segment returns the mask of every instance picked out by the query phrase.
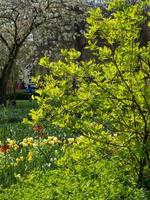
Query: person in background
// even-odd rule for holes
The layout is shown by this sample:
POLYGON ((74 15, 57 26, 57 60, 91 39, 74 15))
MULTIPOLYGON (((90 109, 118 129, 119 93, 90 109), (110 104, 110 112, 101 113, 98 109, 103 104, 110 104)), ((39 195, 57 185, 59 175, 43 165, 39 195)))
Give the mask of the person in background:
POLYGON ((29 101, 33 100, 31 98, 31 97, 33 93, 33 89, 29 83, 26 89, 26 90, 28 94, 29 101))
POLYGON ((20 80, 18 84, 17 82, 16 88, 19 90, 25 89, 25 85, 24 81, 20 80))
POLYGON ((21 83, 21 89, 25 89, 25 84, 23 80, 21 83))

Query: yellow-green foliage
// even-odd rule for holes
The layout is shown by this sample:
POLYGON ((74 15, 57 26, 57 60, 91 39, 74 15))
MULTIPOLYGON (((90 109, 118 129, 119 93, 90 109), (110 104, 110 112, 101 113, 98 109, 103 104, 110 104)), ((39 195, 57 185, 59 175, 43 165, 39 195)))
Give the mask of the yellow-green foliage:
MULTIPOLYGON (((150 83, 149 79, 150 69, 150 41, 145 47, 139 41, 141 24, 147 19, 141 14, 147 3, 139 2, 129 6, 124 0, 112 1, 109 5, 107 9, 111 14, 105 15, 100 8, 90 11, 90 15, 87 21, 89 25, 86 35, 88 42, 87 48, 91 52, 90 59, 84 61, 80 59, 80 53, 72 49, 68 51, 63 49, 62 54, 62 59, 56 62, 51 62, 47 57, 41 58, 40 65, 47 68, 50 72, 43 77, 41 86, 37 91, 36 99, 39 105, 39 109, 32 110, 30 114, 32 118, 31 124, 42 123, 48 122, 52 126, 60 130, 64 133, 69 133, 75 136, 80 134, 85 135, 101 142, 108 146, 113 146, 125 153, 128 158, 128 164, 132 166, 134 172, 137 176, 139 186, 144 185, 144 174, 149 174, 149 158, 150 110, 150 83)), ((35 82, 39 83, 39 78, 35 82)))

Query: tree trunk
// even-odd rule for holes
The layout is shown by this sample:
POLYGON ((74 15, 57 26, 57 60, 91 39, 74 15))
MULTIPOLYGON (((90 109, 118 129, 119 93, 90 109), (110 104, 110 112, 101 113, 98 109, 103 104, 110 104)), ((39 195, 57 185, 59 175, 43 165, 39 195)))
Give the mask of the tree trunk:
POLYGON ((146 163, 146 162, 145 158, 142 158, 140 162, 139 172, 138 177, 137 183, 139 188, 145 187, 144 186, 144 170, 146 163))
POLYGON ((12 71, 13 66, 19 50, 19 46, 13 49, 16 49, 12 52, 11 53, 8 60, 3 69, 0 79, 0 104, 3 104, 5 107, 7 104, 7 100, 6 96, 7 92, 7 84, 12 71))
POLYGON ((16 101, 16 82, 17 84, 16 79, 13 84, 13 100, 16 101))
POLYGON ((3 78, 1 78, 0 81, 0 104, 4 105, 5 107, 7 104, 6 94, 7 86, 7 80, 6 80, 3 78))
POLYGON ((150 160, 149 155, 148 145, 149 135, 149 131, 147 131, 147 123, 145 126, 145 132, 143 140, 142 154, 139 165, 139 170, 137 183, 139 188, 146 187, 146 185, 144 183, 145 180, 143 180, 147 177, 144 177, 148 174, 145 173, 145 167, 148 166, 149 166, 149 160, 150 162, 149 158, 150 160))
POLYGON ((2 75, 0 79, 0 104, 3 104, 5 107, 7 104, 7 96, 6 98, 7 92, 7 86, 8 80, 10 76, 13 65, 13 63, 9 63, 11 64, 4 65, 6 66, 4 67, 2 75))

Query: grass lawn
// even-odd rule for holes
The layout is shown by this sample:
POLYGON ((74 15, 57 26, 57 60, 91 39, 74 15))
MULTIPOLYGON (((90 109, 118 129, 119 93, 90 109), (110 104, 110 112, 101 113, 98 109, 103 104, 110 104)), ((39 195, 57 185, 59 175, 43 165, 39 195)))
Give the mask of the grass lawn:
POLYGON ((35 108, 37 107, 36 102, 33 101, 31 102, 27 100, 18 100, 16 106, 12 106, 5 108, 6 107, 1 107, 0 110, 0 141, 2 141, 2 142, 6 140, 6 138, 20 139, 20 140, 24 138, 25 137, 34 135, 33 134, 33 132, 30 127, 22 123, 22 119, 27 116, 28 113, 30 109, 35 108))

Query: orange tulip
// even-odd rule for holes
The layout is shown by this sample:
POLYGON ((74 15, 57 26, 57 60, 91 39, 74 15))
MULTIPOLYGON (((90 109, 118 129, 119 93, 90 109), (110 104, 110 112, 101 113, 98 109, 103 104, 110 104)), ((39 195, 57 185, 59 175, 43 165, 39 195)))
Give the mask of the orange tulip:
POLYGON ((0 153, 5 153, 10 149, 9 145, 5 144, 1 145, 0 146, 0 153))
POLYGON ((32 130, 34 130, 36 132, 42 132, 44 128, 43 127, 42 125, 37 125, 33 127, 32 130))

